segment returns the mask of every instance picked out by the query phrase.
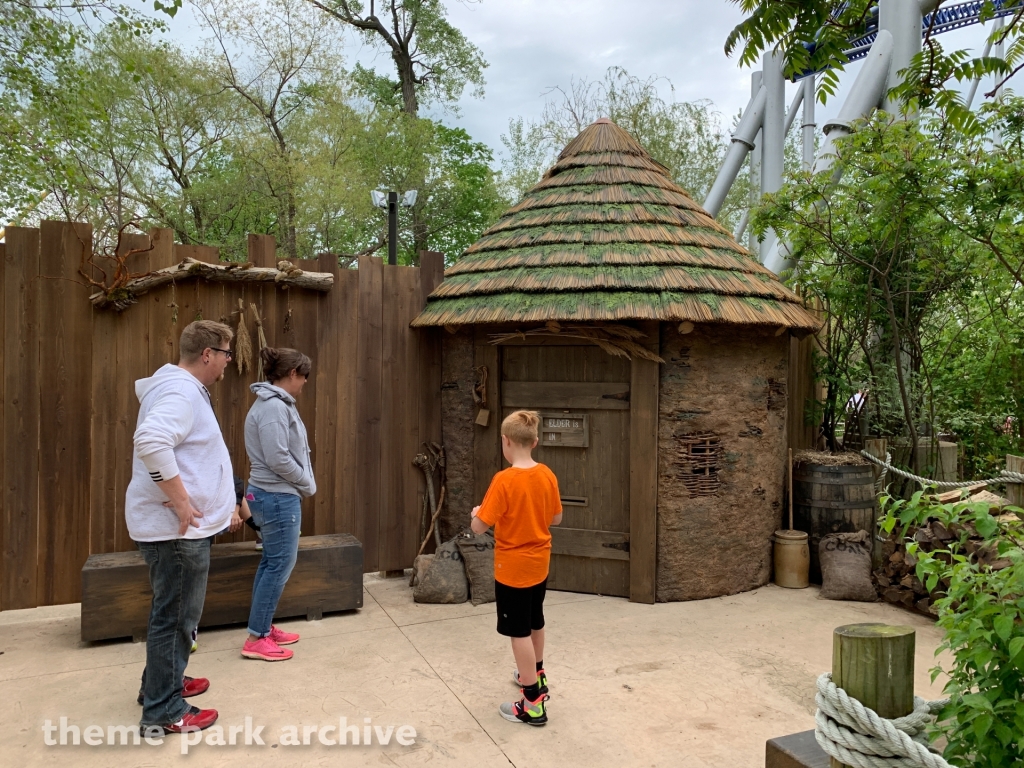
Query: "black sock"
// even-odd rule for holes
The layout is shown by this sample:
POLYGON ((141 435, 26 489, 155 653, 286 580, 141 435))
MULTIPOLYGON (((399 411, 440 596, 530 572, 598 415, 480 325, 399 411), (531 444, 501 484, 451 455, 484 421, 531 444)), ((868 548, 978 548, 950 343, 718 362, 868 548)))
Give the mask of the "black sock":
POLYGON ((260 529, 260 526, 256 525, 253 518, 252 517, 245 519, 245 524, 253 530, 259 533, 260 529))
POLYGON ((525 686, 523 688, 524 695, 527 700, 532 702, 540 698, 540 686, 539 682, 535 682, 533 685, 525 686))
POLYGON ((543 670, 543 661, 539 659, 536 663, 536 671, 539 672, 543 670))

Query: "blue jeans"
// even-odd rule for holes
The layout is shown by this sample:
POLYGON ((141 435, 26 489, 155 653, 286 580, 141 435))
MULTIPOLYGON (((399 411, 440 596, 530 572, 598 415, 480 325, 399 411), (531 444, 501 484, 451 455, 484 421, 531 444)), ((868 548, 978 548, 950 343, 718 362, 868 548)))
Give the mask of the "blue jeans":
POLYGON ((192 632, 198 625, 203 611, 209 570, 211 538, 205 538, 136 543, 148 567, 153 596, 146 640, 146 665, 142 677, 143 701, 142 726, 171 724, 179 720, 191 708, 181 696, 184 675, 192 645, 192 632))
POLYGON ((301 524, 301 498, 296 494, 266 492, 249 484, 246 496, 253 518, 261 528, 260 532, 263 540, 263 554, 255 576, 248 626, 248 632, 255 637, 264 637, 270 634, 273 617, 280 598, 296 561, 301 524))

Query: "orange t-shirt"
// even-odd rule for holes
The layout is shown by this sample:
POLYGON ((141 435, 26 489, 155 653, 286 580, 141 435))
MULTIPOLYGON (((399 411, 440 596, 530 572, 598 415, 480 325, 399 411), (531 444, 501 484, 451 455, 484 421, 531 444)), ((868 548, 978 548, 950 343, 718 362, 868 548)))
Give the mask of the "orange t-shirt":
POLYGON ((492 480, 478 513, 478 518, 495 529, 495 580, 509 587, 529 587, 541 583, 548 575, 551 545, 550 527, 553 517, 562 511, 557 479, 548 467, 541 463, 529 469, 510 467, 497 473, 492 480))

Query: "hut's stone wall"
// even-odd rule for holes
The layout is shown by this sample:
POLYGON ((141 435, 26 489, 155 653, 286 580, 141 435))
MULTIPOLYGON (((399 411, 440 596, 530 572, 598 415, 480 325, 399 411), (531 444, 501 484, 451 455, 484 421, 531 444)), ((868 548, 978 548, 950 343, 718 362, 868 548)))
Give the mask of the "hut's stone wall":
POLYGON ((442 540, 446 540, 470 524, 474 489, 474 428, 475 406, 473 398, 474 375, 474 328, 468 328, 454 333, 442 332, 442 355, 443 359, 441 403, 442 411, 442 439, 446 454, 447 484, 446 508, 440 519, 442 540))
POLYGON ((680 336, 674 324, 662 324, 661 353, 666 362, 660 369, 657 601, 678 601, 732 594, 762 586, 770 579, 773 532, 781 526, 783 507, 783 486, 786 458, 786 424, 789 335, 744 328, 705 326, 680 336))

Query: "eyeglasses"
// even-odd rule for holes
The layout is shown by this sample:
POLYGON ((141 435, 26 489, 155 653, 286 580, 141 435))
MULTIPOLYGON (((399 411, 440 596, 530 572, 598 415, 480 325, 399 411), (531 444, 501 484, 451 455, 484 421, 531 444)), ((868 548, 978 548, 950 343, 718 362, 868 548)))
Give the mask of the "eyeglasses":
POLYGON ((233 352, 229 349, 210 348, 211 351, 218 352, 225 354, 227 359, 230 360, 233 358, 233 352))

